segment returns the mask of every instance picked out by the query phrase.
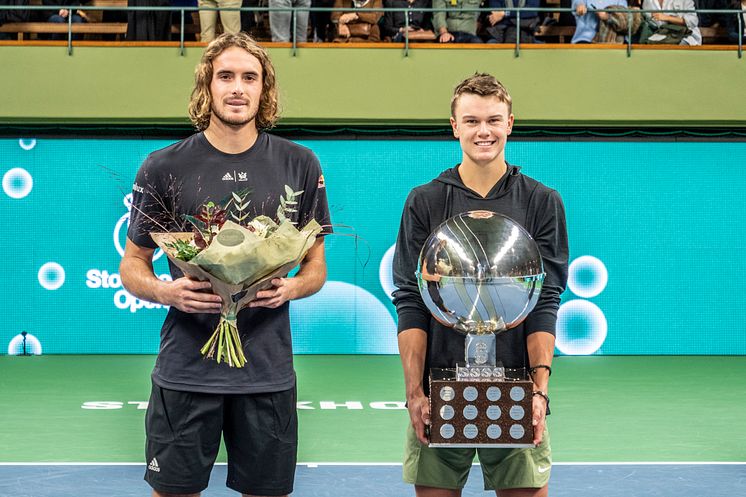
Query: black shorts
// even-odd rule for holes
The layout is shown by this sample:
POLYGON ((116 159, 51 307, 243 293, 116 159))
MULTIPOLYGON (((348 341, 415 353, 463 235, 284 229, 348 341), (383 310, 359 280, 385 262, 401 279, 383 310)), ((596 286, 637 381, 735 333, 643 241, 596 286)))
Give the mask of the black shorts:
POLYGON ((218 453, 222 433, 225 441, 228 461, 227 487, 245 494, 275 496, 290 494, 293 490, 297 451, 296 388, 280 392, 238 395, 209 394, 168 390, 153 384, 146 416, 146 468, 145 479, 157 492, 187 494, 200 492, 207 487, 211 470, 218 453))

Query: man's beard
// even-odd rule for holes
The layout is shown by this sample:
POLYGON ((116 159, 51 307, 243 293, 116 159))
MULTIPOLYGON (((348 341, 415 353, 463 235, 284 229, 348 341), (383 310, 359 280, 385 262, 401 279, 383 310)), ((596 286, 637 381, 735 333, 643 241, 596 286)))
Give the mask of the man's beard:
POLYGON ((259 109, 252 114, 245 118, 239 116, 233 117, 227 116, 219 111, 213 103, 211 110, 213 115, 222 123, 225 125, 233 127, 242 127, 251 122, 255 119, 259 109))

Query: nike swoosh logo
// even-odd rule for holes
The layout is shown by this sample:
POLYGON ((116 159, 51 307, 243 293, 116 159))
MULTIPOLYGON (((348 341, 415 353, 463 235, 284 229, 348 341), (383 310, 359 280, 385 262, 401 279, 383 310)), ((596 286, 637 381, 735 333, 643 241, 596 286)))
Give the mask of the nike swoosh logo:
POLYGON ((545 467, 538 467, 537 470, 539 473, 543 473, 548 472, 551 467, 552 466, 549 466, 545 467))

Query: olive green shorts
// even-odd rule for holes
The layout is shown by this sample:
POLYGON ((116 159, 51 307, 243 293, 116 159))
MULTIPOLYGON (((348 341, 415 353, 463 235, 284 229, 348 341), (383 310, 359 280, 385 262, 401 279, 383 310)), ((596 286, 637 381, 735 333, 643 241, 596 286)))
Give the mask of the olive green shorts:
POLYGON ((476 453, 483 471, 485 490, 521 488, 541 488, 548 483, 551 471, 551 449, 548 431, 545 430, 542 442, 535 448, 431 448, 420 443, 410 423, 407 432, 403 468, 403 478, 405 482, 423 486, 450 489, 462 489, 465 485, 476 453))

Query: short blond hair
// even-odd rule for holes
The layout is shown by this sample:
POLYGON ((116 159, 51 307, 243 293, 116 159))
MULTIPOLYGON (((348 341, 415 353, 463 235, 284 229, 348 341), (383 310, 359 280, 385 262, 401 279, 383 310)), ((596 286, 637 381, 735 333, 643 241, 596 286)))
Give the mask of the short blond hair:
POLYGON ((209 126, 212 112, 212 96, 210 92, 210 86, 213 76, 213 61, 228 48, 237 47, 244 49, 251 55, 257 58, 262 68, 262 89, 256 121, 257 129, 267 129, 272 128, 279 118, 278 111, 278 95, 274 68, 267 52, 252 38, 244 32, 233 34, 224 33, 211 42, 206 48, 198 65, 195 70, 195 83, 188 108, 190 119, 197 130, 202 131, 209 126))
POLYGON ((455 87, 451 103, 451 116, 455 119, 455 111, 458 100, 464 94, 473 94, 485 97, 492 96, 497 97, 499 101, 505 103, 508 107, 509 114, 512 113, 512 99, 506 88, 492 75, 485 73, 477 73, 464 80, 455 87))

